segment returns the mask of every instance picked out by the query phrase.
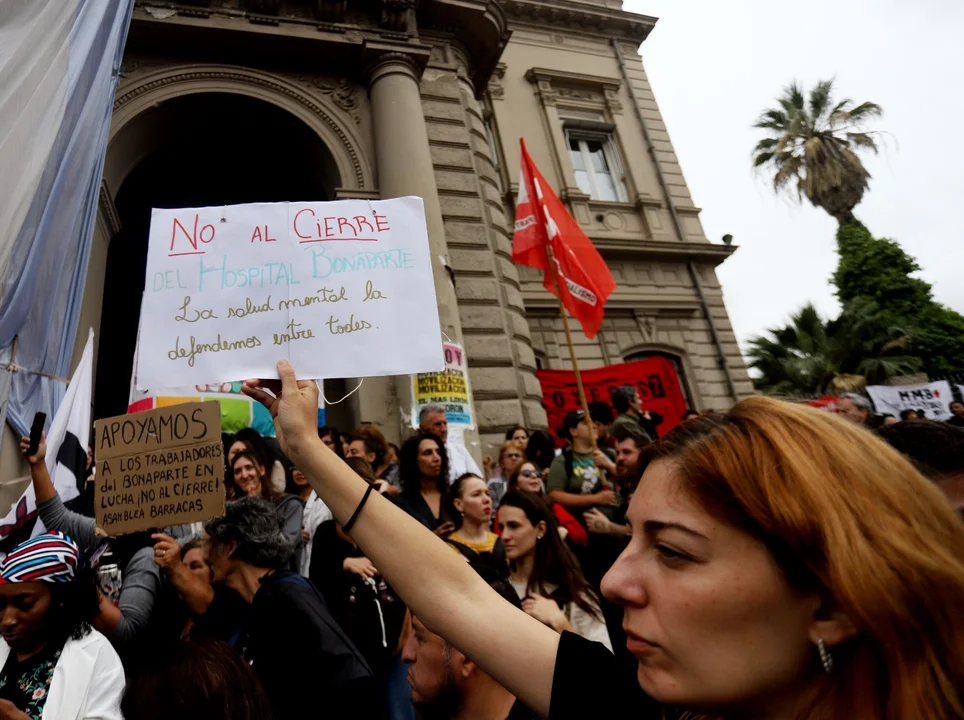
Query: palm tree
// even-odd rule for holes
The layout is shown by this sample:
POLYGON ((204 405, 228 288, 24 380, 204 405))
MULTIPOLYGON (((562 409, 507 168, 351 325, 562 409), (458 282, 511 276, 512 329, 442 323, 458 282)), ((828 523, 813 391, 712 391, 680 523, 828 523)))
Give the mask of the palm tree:
POLYGON ((913 340, 913 331, 887 327, 876 304, 870 300, 862 298, 847 304, 836 320, 824 322, 814 307, 809 304, 792 316, 789 325, 768 330, 769 337, 761 336, 751 339, 748 354, 750 365, 759 375, 754 381, 756 388, 768 394, 789 395, 809 395, 880 383, 890 377, 912 373, 920 369, 922 361, 906 353, 913 340))
POLYGON ((862 150, 879 151, 873 132, 864 130, 866 122, 882 115, 882 108, 875 103, 865 102, 855 106, 849 98, 836 103, 833 98, 833 80, 817 82, 806 101, 803 90, 796 81, 787 86, 778 101, 779 107, 764 110, 753 127, 769 131, 770 136, 759 141, 754 150, 754 167, 768 166, 774 171, 773 184, 775 192, 792 192, 790 185, 796 180, 796 200, 807 198, 814 206, 821 207, 841 223, 851 220, 853 211, 867 189, 870 176, 856 152, 862 150))

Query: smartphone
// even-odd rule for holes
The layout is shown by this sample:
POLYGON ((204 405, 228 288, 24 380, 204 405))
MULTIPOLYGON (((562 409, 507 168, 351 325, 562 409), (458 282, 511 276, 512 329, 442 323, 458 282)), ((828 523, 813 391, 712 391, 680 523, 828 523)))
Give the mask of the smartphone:
POLYGON ((34 455, 38 450, 45 424, 46 416, 45 412, 37 412, 34 417, 29 437, 29 445, 27 453, 28 457, 34 455))

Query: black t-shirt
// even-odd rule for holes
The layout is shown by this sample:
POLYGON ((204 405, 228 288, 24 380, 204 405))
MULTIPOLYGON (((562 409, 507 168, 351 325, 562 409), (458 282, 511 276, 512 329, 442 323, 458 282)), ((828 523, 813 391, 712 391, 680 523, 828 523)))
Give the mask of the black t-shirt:
POLYGON ((613 654, 600 643, 590 641, 570 632, 564 632, 560 640, 554 670, 550 705, 549 720, 584 720, 588 718, 606 718, 631 717, 635 720, 659 720, 662 716, 661 706, 642 692, 635 677, 630 677, 618 664, 613 654))
POLYGON ((305 578, 295 574, 279 572, 263 578, 234 646, 251 666, 263 684, 278 720, 320 718, 377 717, 377 690, 367 663, 332 617, 321 595, 305 578))

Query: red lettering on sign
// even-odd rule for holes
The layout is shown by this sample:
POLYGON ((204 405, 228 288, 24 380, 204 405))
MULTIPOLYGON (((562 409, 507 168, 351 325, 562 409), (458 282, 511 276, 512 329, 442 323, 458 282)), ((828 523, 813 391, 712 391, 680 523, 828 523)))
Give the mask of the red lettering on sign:
POLYGON ((195 255, 204 254, 204 250, 198 250, 198 240, 205 244, 209 243, 214 239, 215 233, 215 229, 213 225, 209 224, 202 226, 199 231, 199 215, 196 213, 190 233, 187 228, 179 219, 175 217, 172 224, 172 234, 169 253, 169 257, 173 257, 185 255, 195 255), (178 238, 178 228, 191 247, 189 251, 185 245, 183 251, 175 252, 175 245, 178 238))
MULTIPOLYGON (((299 218, 304 213, 310 213, 312 218, 316 215, 310 208, 306 208, 298 211, 295 215, 293 222, 293 228, 296 235, 304 240, 311 238, 312 234, 303 234, 299 229, 299 218)), ((303 222, 308 223, 307 219, 303 222)))

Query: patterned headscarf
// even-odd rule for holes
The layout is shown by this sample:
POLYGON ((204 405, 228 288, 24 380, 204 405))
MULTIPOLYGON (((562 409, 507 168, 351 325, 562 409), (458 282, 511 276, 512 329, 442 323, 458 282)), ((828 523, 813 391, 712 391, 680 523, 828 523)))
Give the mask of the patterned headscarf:
POLYGON ((70 538, 58 531, 50 531, 22 543, 12 550, 0 564, 0 584, 35 582, 64 583, 73 581, 81 562, 81 552, 77 544, 70 538))

